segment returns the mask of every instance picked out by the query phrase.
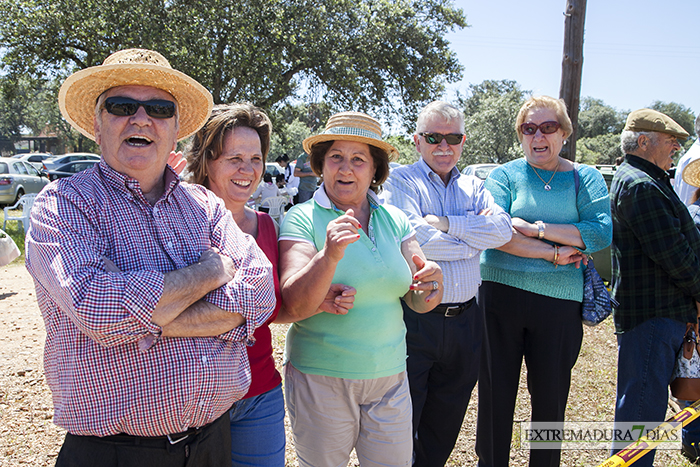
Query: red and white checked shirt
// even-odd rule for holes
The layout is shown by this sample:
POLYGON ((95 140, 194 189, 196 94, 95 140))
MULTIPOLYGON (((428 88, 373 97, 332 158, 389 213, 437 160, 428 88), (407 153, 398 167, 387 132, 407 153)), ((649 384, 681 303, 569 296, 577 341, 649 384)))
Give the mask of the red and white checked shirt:
POLYGON ((245 395, 250 383, 250 370, 245 348, 254 332, 270 315, 275 305, 271 265, 252 238, 239 229, 222 201, 203 187, 182 183, 168 167, 165 174, 166 192, 153 207, 145 199, 137 181, 114 171, 103 160, 92 169, 48 185, 36 198, 26 243, 26 265, 35 282, 39 306, 46 324, 45 373, 53 395, 55 423, 73 434, 102 436, 124 433, 139 436, 160 436, 206 425, 225 413, 235 401, 245 395), (205 338, 151 338, 160 335, 162 329, 151 322, 151 314, 163 291, 164 273, 196 263, 202 251, 214 246, 234 261, 237 271, 234 280, 203 297, 223 310, 243 314, 247 324, 220 336, 205 338), (107 273, 102 257, 110 258, 123 273, 107 273))

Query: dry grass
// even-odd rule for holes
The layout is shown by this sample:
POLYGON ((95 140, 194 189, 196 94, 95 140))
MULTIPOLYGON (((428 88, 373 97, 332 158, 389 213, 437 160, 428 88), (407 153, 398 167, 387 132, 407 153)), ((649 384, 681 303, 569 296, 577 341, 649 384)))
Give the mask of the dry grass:
MULTIPOLYGON (((65 432, 51 422, 53 412, 49 390, 44 379, 42 364, 42 354, 45 335, 43 323, 35 300, 33 284, 25 268, 21 265, 0 268, 0 467, 25 465, 36 466, 53 466, 65 432)), ((567 412, 567 420, 612 420, 614 409, 616 362, 616 346, 611 319, 595 328, 585 328, 583 347, 575 368, 567 412)), ((447 465, 452 466, 475 466, 477 461, 474 449, 477 398, 475 389, 457 445, 447 465)), ((596 466, 606 458, 606 451, 563 451, 562 466, 596 466)), ((672 467, 690 466, 678 452, 662 451, 656 455, 656 465, 672 467)), ((528 396, 524 378, 521 378, 519 397, 514 420, 527 420, 529 416, 528 396)), ((281 362, 286 325, 273 325, 273 342, 276 360, 281 362)), ((515 442, 511 454, 511 466, 525 466, 528 462, 528 451, 518 449, 515 442)), ((297 465, 291 441, 291 434, 287 423, 288 442, 287 463, 290 467, 297 465)), ((358 465, 354 457, 349 465, 358 465)))

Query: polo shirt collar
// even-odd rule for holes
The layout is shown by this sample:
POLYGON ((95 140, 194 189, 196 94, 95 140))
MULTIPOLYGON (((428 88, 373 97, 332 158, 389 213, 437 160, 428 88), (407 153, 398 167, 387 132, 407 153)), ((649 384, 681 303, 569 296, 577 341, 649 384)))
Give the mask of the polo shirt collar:
MULTIPOLYGON (((324 183, 321 183, 320 187, 316 190, 313 196, 313 200, 320 206, 326 209, 331 209, 340 212, 345 212, 335 206, 330 199, 326 193, 324 183)), ((376 209, 382 204, 384 200, 379 198, 375 192, 369 189, 366 195, 370 205, 370 209, 376 209)))

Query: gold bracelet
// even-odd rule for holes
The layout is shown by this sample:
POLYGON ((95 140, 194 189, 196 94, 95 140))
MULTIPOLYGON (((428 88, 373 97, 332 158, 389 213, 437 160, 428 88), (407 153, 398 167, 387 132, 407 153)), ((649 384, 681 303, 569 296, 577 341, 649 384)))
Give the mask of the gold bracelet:
POLYGON ((559 253, 559 248, 557 245, 553 245, 555 249, 554 258, 552 262, 555 266, 555 270, 556 269, 558 265, 559 253))

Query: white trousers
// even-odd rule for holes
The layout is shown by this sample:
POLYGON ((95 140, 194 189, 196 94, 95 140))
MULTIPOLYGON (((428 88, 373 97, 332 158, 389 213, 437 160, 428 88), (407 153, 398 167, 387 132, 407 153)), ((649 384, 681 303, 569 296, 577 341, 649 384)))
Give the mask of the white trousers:
POLYGON ((354 447, 361 467, 411 466, 412 461, 412 407, 407 376, 405 371, 395 375, 373 379, 359 380, 304 374, 288 363, 285 367, 285 398, 291 422, 294 442, 300 467, 343 467, 347 465, 351 451, 354 447))

